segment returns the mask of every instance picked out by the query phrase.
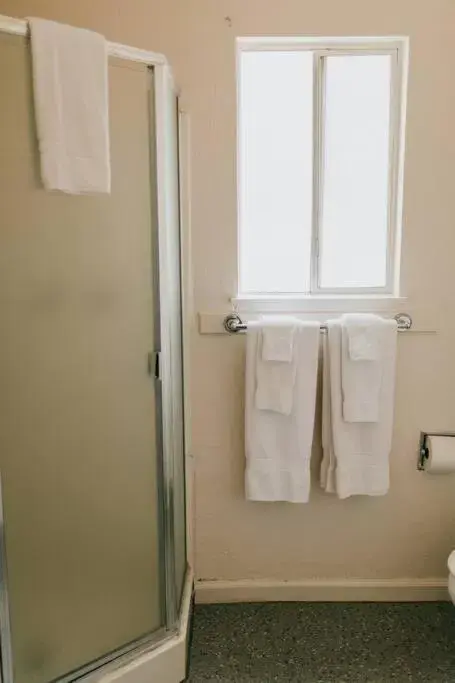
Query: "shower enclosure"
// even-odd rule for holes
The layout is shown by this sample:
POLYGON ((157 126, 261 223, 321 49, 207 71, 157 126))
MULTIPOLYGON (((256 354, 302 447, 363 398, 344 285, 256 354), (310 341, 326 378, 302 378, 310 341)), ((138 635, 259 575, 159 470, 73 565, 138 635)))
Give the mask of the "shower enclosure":
POLYGON ((120 668, 169 641, 177 630, 186 573, 182 331, 180 270, 178 106, 170 70, 163 57, 111 43, 109 47, 110 120, 112 191, 110 196, 74 196, 45 192, 40 183, 33 107, 30 53, 26 22, 0 17, 0 63, 3 105, 0 109, 0 189, 2 216, 0 223, 0 408, 1 564, 0 621, 2 683, 45 683, 84 680, 123 680, 120 668))

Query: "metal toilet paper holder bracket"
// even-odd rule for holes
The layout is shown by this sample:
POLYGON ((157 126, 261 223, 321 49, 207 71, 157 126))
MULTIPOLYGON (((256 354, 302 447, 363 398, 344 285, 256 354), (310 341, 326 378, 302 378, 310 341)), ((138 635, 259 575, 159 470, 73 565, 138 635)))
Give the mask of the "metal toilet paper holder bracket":
POLYGON ((425 464, 429 454, 428 449, 426 442, 429 433, 421 432, 419 446, 419 451, 417 468, 420 472, 425 470, 425 464))
POLYGON ((455 432, 432 432, 434 433, 421 432, 419 446, 419 451, 417 467, 418 471, 425 471, 425 465, 427 460, 429 456, 429 450, 427 446, 427 438, 430 436, 444 436, 455 437, 455 432))

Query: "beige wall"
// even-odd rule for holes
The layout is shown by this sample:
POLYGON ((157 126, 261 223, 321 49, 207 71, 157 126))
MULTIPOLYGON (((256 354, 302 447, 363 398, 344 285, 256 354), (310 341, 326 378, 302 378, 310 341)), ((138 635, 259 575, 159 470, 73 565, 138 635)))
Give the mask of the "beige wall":
POLYGON ((401 335, 399 342, 396 419, 392 460, 392 484, 390 494, 382 499, 357 499, 341 502, 320 493, 315 483, 311 503, 305 507, 280 504, 248 504, 243 498, 242 372, 244 339, 193 335, 193 448, 196 459, 196 570, 198 577, 209 579, 270 578, 277 579, 435 577, 444 575, 447 554, 455 547, 455 477, 430 478, 417 472, 415 466, 419 429, 455 429, 455 305, 455 64, 452 51, 455 16, 454 0, 384 0, 374 3, 357 0, 283 0, 276 2, 261 0, 0 0, 0 12, 16 16, 39 15, 103 31, 110 39, 165 53, 173 66, 192 120, 192 213, 196 311, 225 312, 236 287, 235 92, 234 39, 236 35, 316 34, 321 35, 370 35, 405 34, 411 37, 411 63, 407 139, 403 265, 403 288, 418 326, 439 330, 437 335, 401 335))

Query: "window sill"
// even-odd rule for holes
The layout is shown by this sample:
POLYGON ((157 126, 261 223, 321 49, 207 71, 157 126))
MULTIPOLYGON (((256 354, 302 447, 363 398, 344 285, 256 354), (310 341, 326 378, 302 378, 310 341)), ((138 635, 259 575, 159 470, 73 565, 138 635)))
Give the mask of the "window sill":
POLYGON ((350 312, 384 312, 397 313, 403 311, 408 301, 407 297, 401 297, 389 295, 332 295, 328 296, 270 295, 258 295, 243 295, 230 299, 235 311, 241 313, 282 313, 335 314, 350 312))

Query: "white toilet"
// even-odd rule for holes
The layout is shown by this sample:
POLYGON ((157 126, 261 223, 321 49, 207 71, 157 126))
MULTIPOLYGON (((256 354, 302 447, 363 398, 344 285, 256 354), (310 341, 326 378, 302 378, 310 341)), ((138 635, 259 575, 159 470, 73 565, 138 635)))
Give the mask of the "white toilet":
POLYGON ((455 549, 449 556, 448 561, 449 577, 448 584, 448 588, 451 599, 455 605, 455 549))

